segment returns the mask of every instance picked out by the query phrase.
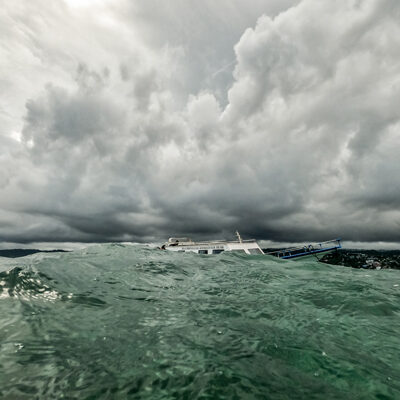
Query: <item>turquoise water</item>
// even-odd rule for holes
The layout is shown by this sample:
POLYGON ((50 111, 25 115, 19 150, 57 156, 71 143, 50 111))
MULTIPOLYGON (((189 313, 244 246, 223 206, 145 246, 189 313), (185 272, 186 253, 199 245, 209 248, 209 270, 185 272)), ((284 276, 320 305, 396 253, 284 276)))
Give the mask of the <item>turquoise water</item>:
POLYGON ((0 258, 0 398, 9 399, 345 399, 400 399, 400 270, 358 270, 308 261, 284 261, 262 256, 245 256, 231 253, 209 256, 158 251, 142 246, 127 246, 109 244, 69 253, 39 254, 18 259, 0 258))

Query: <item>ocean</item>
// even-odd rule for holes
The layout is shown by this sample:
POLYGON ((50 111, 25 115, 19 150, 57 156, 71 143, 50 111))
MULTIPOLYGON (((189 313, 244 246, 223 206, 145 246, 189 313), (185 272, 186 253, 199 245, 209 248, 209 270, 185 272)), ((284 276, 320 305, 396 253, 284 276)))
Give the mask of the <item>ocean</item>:
POLYGON ((285 261, 263 256, 249 256, 231 253, 209 256, 168 252, 137 245, 106 244, 66 253, 41 253, 14 259, 0 257, 0 399, 278 399, 400 399, 400 270, 361 270, 309 261, 285 261))

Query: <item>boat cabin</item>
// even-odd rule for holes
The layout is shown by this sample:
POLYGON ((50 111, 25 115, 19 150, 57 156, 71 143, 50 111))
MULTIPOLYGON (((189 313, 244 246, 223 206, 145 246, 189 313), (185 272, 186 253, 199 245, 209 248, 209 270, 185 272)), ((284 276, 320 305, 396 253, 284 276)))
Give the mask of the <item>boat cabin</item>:
POLYGON ((225 251, 237 252, 245 254, 264 254, 262 250, 256 241, 257 240, 242 240, 239 233, 236 232, 238 239, 237 241, 216 240, 195 242, 186 237, 182 238, 177 238, 173 237, 169 238, 167 243, 162 246, 163 249, 171 251, 188 252, 194 252, 194 253, 207 255, 214 254, 219 254, 225 251))

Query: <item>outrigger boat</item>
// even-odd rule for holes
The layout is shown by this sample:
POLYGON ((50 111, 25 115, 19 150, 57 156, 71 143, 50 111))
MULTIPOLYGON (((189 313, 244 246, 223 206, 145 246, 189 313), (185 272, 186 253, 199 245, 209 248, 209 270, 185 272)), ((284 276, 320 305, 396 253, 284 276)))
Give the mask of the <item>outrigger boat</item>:
POLYGON ((307 257, 312 257, 318 259, 322 258, 325 254, 331 253, 338 250, 342 248, 341 239, 337 238, 332 240, 318 243, 315 243, 297 247, 293 247, 270 251, 271 252, 264 252, 265 255, 269 255, 277 257, 283 259, 303 259, 307 257))
POLYGON ((281 249, 268 252, 263 251, 255 239, 243 240, 238 231, 236 231, 237 239, 232 241, 220 240, 216 240, 195 242, 188 238, 169 238, 168 242, 162 245, 161 249, 165 250, 181 252, 193 252, 199 254, 219 254, 225 251, 244 253, 250 255, 257 255, 257 254, 274 256, 283 259, 303 259, 310 256, 316 257, 321 256, 341 248, 341 239, 336 239, 324 242, 305 245, 304 246, 281 249))

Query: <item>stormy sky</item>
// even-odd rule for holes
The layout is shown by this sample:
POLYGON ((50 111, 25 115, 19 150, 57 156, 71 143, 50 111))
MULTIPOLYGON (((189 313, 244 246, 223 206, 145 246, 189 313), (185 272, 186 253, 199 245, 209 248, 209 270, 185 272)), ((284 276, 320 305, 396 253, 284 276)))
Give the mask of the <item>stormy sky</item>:
POLYGON ((329 239, 340 236, 349 242, 400 243, 400 2, 396 0, 201 0, 63 0, 0 0, 0 242, 15 243, 48 242, 158 241, 174 235, 188 235, 197 238, 229 238, 237 228, 243 236, 280 242, 296 242, 329 239))

